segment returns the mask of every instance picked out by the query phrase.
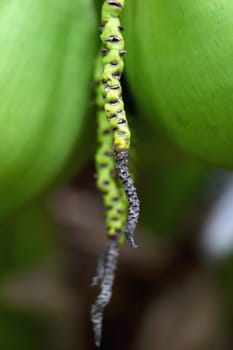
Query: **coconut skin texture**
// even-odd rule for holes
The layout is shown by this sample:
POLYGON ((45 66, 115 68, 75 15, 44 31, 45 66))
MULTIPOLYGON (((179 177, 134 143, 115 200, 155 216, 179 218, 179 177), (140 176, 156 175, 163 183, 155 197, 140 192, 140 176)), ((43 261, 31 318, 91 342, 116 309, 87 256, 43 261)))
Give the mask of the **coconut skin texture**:
POLYGON ((124 18, 126 45, 127 49, 126 62, 126 74, 131 89, 142 112, 143 117, 147 117, 155 124, 160 123, 170 138, 181 148, 190 154, 198 157, 216 166, 233 169, 233 25, 233 2, 228 0, 193 0, 135 0, 127 2, 124 18))
MULTIPOLYGON (((68 159, 83 131, 86 116, 97 37, 96 30, 97 22, 92 0, 42 0, 36 1, 22 0, 1 1, 0 8, 0 156, 0 219, 4 218, 27 202, 47 189, 56 178, 68 159)), ((81 149, 77 154, 77 163, 81 163, 86 153, 81 149)))

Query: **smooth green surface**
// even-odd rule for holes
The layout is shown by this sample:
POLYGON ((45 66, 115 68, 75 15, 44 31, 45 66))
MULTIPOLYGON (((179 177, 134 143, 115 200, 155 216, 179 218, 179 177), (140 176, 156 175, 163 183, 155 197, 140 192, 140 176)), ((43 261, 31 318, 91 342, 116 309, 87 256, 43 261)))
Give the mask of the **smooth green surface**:
POLYGON ((41 350, 42 348, 46 348, 45 345, 48 341, 48 325, 46 317, 44 317, 35 312, 20 309, 20 307, 16 307, 9 305, 4 305, 1 299, 0 301, 0 348, 6 350, 41 350))
POLYGON ((39 264, 49 257, 51 259, 56 250, 56 244, 54 236, 55 234, 55 226, 47 210, 45 202, 38 202, 34 203, 32 202, 21 211, 14 215, 14 220, 10 219, 2 225, 1 223, 0 238, 0 245, 1 249, 0 262, 0 280, 12 273, 17 275, 17 273, 26 269, 31 269, 31 266, 39 264))
POLYGON ((137 158, 137 187, 141 203, 141 210, 140 223, 148 227, 154 236, 173 241, 184 234, 183 226, 196 204, 198 199, 211 175, 211 169, 206 166, 201 162, 196 160, 191 157, 187 157, 184 153, 180 152, 174 147, 155 130, 151 128, 149 122, 143 119, 143 116, 137 115, 133 126, 134 128, 133 140, 138 139, 136 146, 137 158))
MULTIPOLYGON (((87 114, 88 99, 97 37, 96 28, 97 24, 93 5, 91 0, 42 0, 38 1, 24 0, 1 1, 0 6, 0 154, 0 218, 7 216, 14 209, 19 207, 33 197, 46 189, 57 176, 65 164, 80 136, 83 129, 84 120, 87 114)), ((81 162, 85 156, 85 147, 77 153, 77 163, 81 162)))
POLYGON ((143 0, 127 1, 124 22, 127 53, 126 58, 126 72, 130 86, 144 117, 149 117, 151 121, 160 122, 171 138, 185 151, 218 166, 233 168, 233 30, 233 2, 229 0, 194 0, 143 0))

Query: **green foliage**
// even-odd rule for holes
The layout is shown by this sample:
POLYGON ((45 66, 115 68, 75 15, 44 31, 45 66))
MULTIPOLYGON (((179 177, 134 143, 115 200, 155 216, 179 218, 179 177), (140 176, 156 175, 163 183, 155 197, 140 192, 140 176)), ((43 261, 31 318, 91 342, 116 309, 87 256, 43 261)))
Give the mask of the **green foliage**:
POLYGON ((0 277, 1 279, 6 276, 11 272, 15 273, 27 269, 43 260, 46 257, 51 256, 51 254, 54 250, 53 233, 54 229, 51 220, 48 215, 45 205, 42 203, 31 204, 30 207, 25 208, 14 216, 14 220, 7 221, 1 226, 0 243, 1 248, 0 261, 0 277))
POLYGON ((44 348, 45 344, 46 337, 45 324, 43 319, 37 315, 30 312, 21 310, 14 307, 7 306, 0 303, 0 348, 6 350, 41 350, 41 348, 44 348))
POLYGON ((182 225, 194 207, 197 199, 211 174, 211 169, 204 164, 187 156, 183 153, 178 151, 169 141, 160 134, 158 130, 151 128, 149 122, 137 115, 134 124, 135 138, 138 139, 136 146, 137 156, 138 189, 140 194, 141 202, 141 223, 150 228, 150 230, 156 236, 160 235, 162 237, 171 240, 175 240, 179 231, 180 225, 182 225))
POLYGON ((34 311, 31 310, 31 304, 25 311, 25 304, 20 307, 20 295, 19 298, 19 306, 17 303, 17 283, 27 289, 27 275, 28 271, 33 276, 33 267, 37 268, 38 264, 42 264, 55 253, 55 242, 53 241, 54 227, 49 217, 44 203, 31 203, 30 207, 24 209, 14 216, 14 220, 10 220, 1 226, 0 243, 1 248, 0 261, 0 278, 1 282, 0 293, 0 349, 9 350, 38 350, 44 347, 48 331, 46 323, 47 316, 40 313, 36 307, 34 311), (10 280, 16 287, 15 296, 16 294, 16 301, 12 304, 7 296, 6 287, 10 280), (22 280, 18 277, 22 275, 22 280))

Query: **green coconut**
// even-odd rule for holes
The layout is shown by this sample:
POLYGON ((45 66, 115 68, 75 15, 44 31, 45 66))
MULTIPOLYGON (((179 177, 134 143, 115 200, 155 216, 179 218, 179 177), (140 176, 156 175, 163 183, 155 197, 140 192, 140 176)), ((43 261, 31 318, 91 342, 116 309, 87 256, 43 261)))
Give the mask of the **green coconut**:
POLYGON ((167 135, 184 151, 217 166, 233 169, 233 35, 233 2, 228 0, 194 0, 135 0, 127 2, 124 19, 127 52, 126 59, 126 73, 129 84, 138 105, 142 111, 143 118, 148 118, 152 124, 159 124, 167 135))
MULTIPOLYGON (((0 218, 5 217, 28 201, 44 191, 53 183, 66 163, 83 131, 86 121, 86 113, 89 102, 90 83, 96 46, 96 17, 94 8, 91 0, 42 0, 36 1, 26 0, 2 1, 0 5, 0 154, 0 218)), ((85 155, 85 148, 77 151, 77 163, 81 163, 85 155)))

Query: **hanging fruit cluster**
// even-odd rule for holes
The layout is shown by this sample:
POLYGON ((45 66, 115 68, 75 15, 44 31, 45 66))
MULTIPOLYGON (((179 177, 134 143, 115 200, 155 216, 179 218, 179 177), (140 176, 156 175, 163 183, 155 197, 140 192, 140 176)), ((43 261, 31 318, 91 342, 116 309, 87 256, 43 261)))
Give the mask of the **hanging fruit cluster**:
POLYGON ((97 60, 95 81, 97 86, 96 98, 98 110, 98 134, 99 148, 96 154, 96 164, 98 177, 97 182, 98 189, 103 193, 104 204, 106 208, 106 223, 108 240, 106 248, 98 263, 96 276, 93 281, 93 285, 100 284, 100 292, 95 303, 92 307, 91 314, 94 330, 96 347, 100 346, 102 332, 103 314, 104 310, 111 298, 115 272, 119 253, 119 246, 125 237, 133 247, 136 247, 133 237, 137 222, 139 213, 139 202, 135 188, 128 169, 128 154, 130 143, 130 133, 125 110, 122 94, 121 77, 123 70, 123 57, 125 53, 121 22, 119 17, 124 7, 124 0, 113 1, 107 0, 103 3, 101 15, 101 31, 102 51, 97 60))
MULTIPOLYGON (((184 0, 129 0, 125 6, 125 0, 104 0, 101 13, 101 49, 97 59, 95 72, 98 137, 98 148, 96 153, 97 187, 102 193, 106 214, 106 234, 108 239, 105 251, 99 261, 93 284, 100 284, 100 293, 91 311, 95 335, 96 345, 100 345, 102 328, 103 312, 111 297, 119 249, 125 238, 135 248, 134 235, 139 213, 139 200, 128 167, 128 160, 131 136, 122 95, 121 77, 124 69, 125 41, 127 50, 125 73, 139 117, 146 118, 173 142, 186 153, 218 166, 233 169, 232 145, 233 141, 233 106, 232 101, 233 81, 232 77, 233 69, 232 58, 233 4, 225 0, 214 1, 210 0, 189 2, 184 0), (123 28, 120 18, 121 13, 126 30, 123 38, 123 28)), ((47 0, 46 6, 43 1, 16 0, 2 3, 0 15, 0 171, 0 221, 13 214, 16 210, 48 189, 57 179, 81 137, 87 120, 91 76, 94 66, 97 42, 97 14, 92 0, 47 0)), ((81 164, 86 155, 82 150, 77 149, 77 162, 81 164)))

